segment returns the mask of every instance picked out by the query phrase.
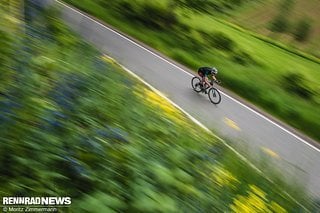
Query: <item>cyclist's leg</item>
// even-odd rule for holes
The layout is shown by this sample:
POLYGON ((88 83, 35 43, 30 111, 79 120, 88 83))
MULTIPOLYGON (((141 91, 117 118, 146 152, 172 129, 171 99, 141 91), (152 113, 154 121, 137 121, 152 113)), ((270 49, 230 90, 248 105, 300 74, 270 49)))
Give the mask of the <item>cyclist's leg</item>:
POLYGON ((198 75, 201 77, 201 81, 202 87, 204 87, 205 77, 205 76, 202 72, 198 71, 198 75))
POLYGON ((205 76, 204 79, 204 84, 206 89, 208 85, 208 87, 212 86, 210 85, 208 76, 205 76))
POLYGON ((203 87, 205 91, 206 95, 207 93, 207 89, 210 88, 211 85, 210 84, 209 82, 208 84, 209 80, 207 76, 204 77, 204 82, 203 87))

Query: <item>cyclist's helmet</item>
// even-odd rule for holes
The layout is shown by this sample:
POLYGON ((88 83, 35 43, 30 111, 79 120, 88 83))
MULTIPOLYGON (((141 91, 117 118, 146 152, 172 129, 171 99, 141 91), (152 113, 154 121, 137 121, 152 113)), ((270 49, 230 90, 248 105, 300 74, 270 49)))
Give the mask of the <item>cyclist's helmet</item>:
POLYGON ((217 75, 218 71, 214 66, 211 70, 211 73, 215 75, 217 75))

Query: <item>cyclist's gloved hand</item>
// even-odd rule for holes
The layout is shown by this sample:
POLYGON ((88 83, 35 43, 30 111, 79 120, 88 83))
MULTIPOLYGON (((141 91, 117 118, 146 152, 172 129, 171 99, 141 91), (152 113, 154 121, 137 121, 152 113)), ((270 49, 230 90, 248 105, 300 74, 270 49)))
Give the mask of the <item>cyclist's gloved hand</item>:
POLYGON ((214 81, 218 84, 220 84, 222 82, 219 80, 214 81))

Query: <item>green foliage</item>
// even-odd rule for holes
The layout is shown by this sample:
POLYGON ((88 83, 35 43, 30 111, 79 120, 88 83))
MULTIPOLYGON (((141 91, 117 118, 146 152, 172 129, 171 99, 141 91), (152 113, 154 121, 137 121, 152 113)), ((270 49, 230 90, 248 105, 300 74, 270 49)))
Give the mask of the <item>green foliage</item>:
POLYGON ((226 35, 222 33, 213 33, 211 36, 211 41, 214 46, 215 47, 219 49, 225 50, 228 51, 232 51, 235 45, 235 44, 232 39, 231 39, 226 35))
POLYGON ((174 25, 178 23, 177 17, 169 1, 155 2, 157 1, 145 1, 137 0, 135 1, 127 0, 120 2, 118 7, 121 14, 130 20, 135 20, 149 27, 157 29, 165 29, 174 25))
POLYGON ((200 64, 197 66, 194 61, 194 60, 191 56, 187 54, 183 51, 179 50, 173 50, 171 54, 171 57, 181 62, 189 67, 196 69, 198 67, 202 65, 200 64))
POLYGON ((282 0, 282 1, 279 6, 280 13, 287 15, 290 13, 294 5, 295 1, 296 0, 282 0))
POLYGON ((199 12, 213 13, 214 12, 225 12, 236 7, 240 6, 244 1, 245 0, 178 0, 174 2, 181 7, 183 7, 199 12))
POLYGON ((287 32, 290 26, 290 24, 286 16, 281 14, 277 16, 276 16, 272 22, 271 23, 269 29, 272 31, 282 33, 287 32))
POLYGON ((0 24, 0 82, 0 101, 1 99, 1 95, 5 93, 12 82, 14 77, 12 68, 15 55, 14 53, 18 51, 18 47, 19 41, 18 37, 16 34, 20 28, 19 27, 19 23, 15 17, 17 14, 16 12, 12 11, 14 8, 10 6, 9 2, 0 2, 0 19, 3 20, 0 24), (9 15, 8 11, 11 11, 9 15))
POLYGON ((177 4, 180 6, 188 8, 196 11, 203 12, 208 12, 208 11, 212 6, 212 2, 214 1, 193 0, 195 1, 189 0, 177 0, 176 3, 177 4))
POLYGON ((282 77, 282 84, 283 88, 290 92, 295 94, 303 98, 308 100, 312 99, 314 95, 314 91, 310 88, 305 78, 302 74, 296 72, 290 73, 289 73, 282 77))
POLYGON ((238 93, 243 96, 249 99, 259 102, 259 99, 257 98, 261 97, 262 92, 258 85, 254 84, 251 82, 250 81, 244 82, 242 80, 238 79, 233 79, 229 77, 224 77, 226 78, 226 82, 225 80, 224 83, 227 87, 234 89, 238 89, 238 93))
POLYGON ((252 59, 251 55, 243 51, 237 51, 233 53, 232 58, 233 61, 241 65, 256 64, 257 64, 253 58, 252 59))
POLYGON ((202 34, 207 41, 214 47, 218 49, 227 51, 231 51, 235 48, 236 44, 234 42, 230 37, 225 34, 220 32, 216 32, 210 33, 202 32, 202 34))
POLYGON ((205 51, 208 46, 208 42, 206 42, 206 40, 203 36, 201 32, 194 30, 190 30, 189 32, 183 33, 176 35, 176 42, 173 44, 171 45, 174 45, 178 47, 183 50, 192 50, 196 53, 199 53, 205 51))
POLYGON ((77 40, 74 34, 68 30, 67 26, 59 19, 53 18, 59 16, 60 12, 55 8, 50 8, 47 14, 44 14, 44 20, 47 24, 48 25, 47 28, 49 32, 50 35, 58 38, 57 40, 61 45, 66 46, 74 46, 74 45, 77 41, 77 40))
POLYGON ((272 31, 276 32, 283 33, 288 31, 290 27, 290 23, 288 17, 292 9, 294 4, 294 0, 283 0, 279 6, 279 13, 273 20, 270 24, 269 29, 272 31))
POLYGON ((305 18, 299 21, 294 28, 292 34, 293 32, 294 38, 298 41, 306 41, 311 32, 311 27, 312 27, 309 19, 305 18))
POLYGON ((77 204, 77 208, 82 211, 95 213, 95 212, 99 213, 100 212, 115 212, 114 208, 119 210, 124 209, 126 205, 123 201, 118 198, 117 197, 106 194, 100 191, 97 191, 99 192, 96 192, 92 195, 87 195, 77 204))
POLYGON ((13 46, 12 48, 13 42, 12 36, 9 33, 5 31, 0 28, 0 38, 1 42, 0 49, 0 63, 3 64, 7 64, 11 56, 12 58, 13 50, 13 46))

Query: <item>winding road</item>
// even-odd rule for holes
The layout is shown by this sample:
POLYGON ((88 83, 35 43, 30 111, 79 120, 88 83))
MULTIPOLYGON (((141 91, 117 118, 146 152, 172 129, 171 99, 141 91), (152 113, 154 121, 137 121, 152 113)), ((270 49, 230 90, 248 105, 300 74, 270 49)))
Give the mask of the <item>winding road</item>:
MULTIPOLYGON (((259 168, 259 162, 257 163, 260 159, 269 158, 271 163, 275 163, 281 172, 289 182, 299 183, 306 187, 312 196, 320 199, 320 149, 298 136, 283 125, 268 118, 250 107, 227 94, 229 92, 222 92, 222 102, 216 106, 210 103, 207 96, 203 94, 197 94, 191 88, 190 81, 194 74, 186 68, 168 59, 145 45, 135 41, 127 36, 112 29, 100 22, 77 10, 57 1, 62 8, 63 14, 63 19, 77 32, 82 35, 85 39, 93 44, 102 52, 110 56, 142 79, 165 95, 165 96, 222 138, 239 152, 256 162, 259 168)), ((263 172, 265 168, 260 167, 263 172)))

